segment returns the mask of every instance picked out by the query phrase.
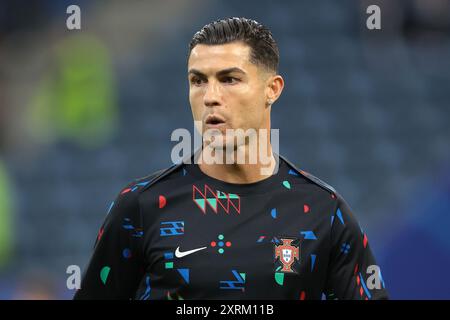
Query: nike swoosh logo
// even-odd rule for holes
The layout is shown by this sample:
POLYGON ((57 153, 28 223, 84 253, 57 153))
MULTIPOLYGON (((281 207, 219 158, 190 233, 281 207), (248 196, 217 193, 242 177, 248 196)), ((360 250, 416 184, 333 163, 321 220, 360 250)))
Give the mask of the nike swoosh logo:
POLYGON ((175 256, 178 258, 181 258, 185 256, 189 255, 198 251, 206 249, 208 247, 204 247, 191 250, 182 252, 178 249, 180 248, 178 246, 175 252, 175 256))

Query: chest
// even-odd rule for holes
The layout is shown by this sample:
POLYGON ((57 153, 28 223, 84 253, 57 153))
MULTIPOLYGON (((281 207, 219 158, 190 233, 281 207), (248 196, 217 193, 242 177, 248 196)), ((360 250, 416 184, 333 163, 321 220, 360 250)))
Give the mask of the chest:
POLYGON ((200 294, 206 297, 237 298, 279 297, 290 298, 298 294, 299 288, 315 286, 323 281, 328 262, 330 217, 326 210, 331 210, 325 206, 299 194, 273 193, 249 196, 245 196, 217 191, 209 196, 205 191, 202 197, 191 190, 188 192, 175 192, 166 198, 163 208, 144 208, 143 214, 152 214, 152 220, 145 223, 144 231, 146 235, 144 249, 149 271, 156 285, 160 284, 169 288, 177 288, 190 297, 200 294))

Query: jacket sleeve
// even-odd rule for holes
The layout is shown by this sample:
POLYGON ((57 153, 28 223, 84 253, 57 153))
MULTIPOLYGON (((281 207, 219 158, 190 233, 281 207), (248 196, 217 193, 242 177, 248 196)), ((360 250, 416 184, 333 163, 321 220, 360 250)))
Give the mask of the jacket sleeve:
POLYGON ((342 299, 369 300, 388 299, 388 296, 380 268, 376 263, 375 259, 368 242, 368 238, 364 231, 360 226, 351 209, 342 197, 337 194, 337 207, 335 212, 331 219, 331 245, 330 262, 327 279, 327 283, 325 292, 327 299, 342 299))
POLYGON ((142 242, 143 235, 141 214, 139 207, 137 187, 135 183, 129 183, 119 194, 111 205, 104 221, 99 231, 94 247, 94 251, 82 278, 81 287, 75 294, 74 299, 133 299, 144 272, 142 242))

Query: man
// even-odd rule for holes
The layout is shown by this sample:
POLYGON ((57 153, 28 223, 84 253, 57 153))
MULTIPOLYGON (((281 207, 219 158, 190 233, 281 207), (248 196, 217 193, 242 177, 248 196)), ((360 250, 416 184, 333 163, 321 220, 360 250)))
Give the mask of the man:
POLYGON ((210 23, 194 35, 190 45, 188 60, 189 97, 194 119, 200 132, 205 136, 202 148, 189 159, 160 172, 135 181, 124 188, 112 204, 97 238, 95 250, 75 299, 314 299, 387 299, 384 283, 368 244, 367 237, 344 200, 333 188, 310 174, 298 169, 287 160, 273 152, 269 137, 271 107, 281 94, 284 84, 283 78, 277 74, 279 56, 277 46, 269 30, 256 21, 243 18, 231 18, 210 23), (256 136, 257 149, 266 149, 268 162, 259 157, 252 163, 248 160, 255 152, 250 142, 256 136), (255 130, 264 134, 248 137, 227 134, 230 129, 255 130), (236 161, 240 153, 247 161, 236 161), (225 163, 227 156, 234 161, 225 163))

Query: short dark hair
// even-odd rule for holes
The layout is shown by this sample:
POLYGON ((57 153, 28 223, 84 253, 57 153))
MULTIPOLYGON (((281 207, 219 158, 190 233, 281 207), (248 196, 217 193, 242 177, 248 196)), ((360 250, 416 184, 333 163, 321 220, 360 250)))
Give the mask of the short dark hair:
POLYGON ((192 50, 197 44, 216 45, 229 43, 237 41, 241 41, 249 46, 251 50, 250 55, 250 61, 255 64, 263 66, 269 70, 276 72, 278 71, 279 55, 278 47, 269 29, 258 22, 251 19, 234 17, 230 18, 217 20, 206 25, 194 35, 189 45, 188 60, 192 50))

